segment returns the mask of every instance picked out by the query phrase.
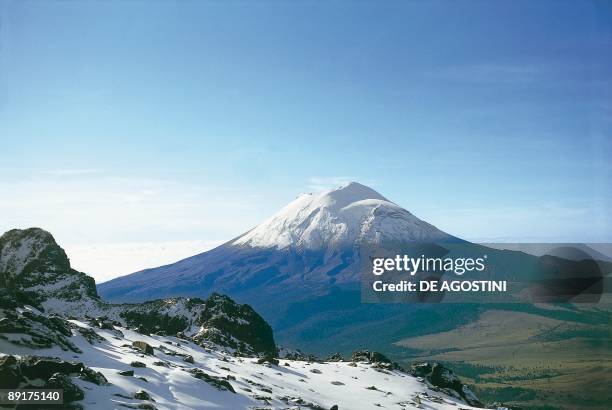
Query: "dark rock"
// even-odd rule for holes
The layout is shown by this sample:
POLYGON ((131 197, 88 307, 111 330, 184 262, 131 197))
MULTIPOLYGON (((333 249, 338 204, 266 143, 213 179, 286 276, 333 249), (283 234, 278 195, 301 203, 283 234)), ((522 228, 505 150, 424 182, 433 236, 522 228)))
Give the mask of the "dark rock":
POLYGON ((197 322, 206 329, 192 337, 195 342, 206 347, 207 342, 232 348, 244 354, 264 354, 272 357, 276 356, 277 350, 270 325, 248 305, 241 305, 236 303, 229 297, 214 293, 204 302, 202 311, 197 322))
POLYGON ((139 361, 132 361, 130 364, 131 367, 142 368, 146 367, 146 364, 139 361))
POLYGON ((99 385, 105 385, 109 384, 108 381, 102 373, 98 372, 86 367, 85 366, 79 376, 83 380, 99 385))
POLYGON ((339 409, 338 405, 332 405, 334 406, 330 407, 330 410, 339 410, 339 409))
POLYGON ((119 371, 118 374, 122 376, 134 376, 134 371, 132 370, 126 370, 124 371, 119 371))
POLYGON ((104 337, 103 337, 98 334, 93 330, 92 329, 78 326, 75 326, 77 331, 92 345, 96 342, 101 342, 105 340, 104 337))
POLYGON ((456 393, 468 404, 475 407, 482 407, 483 405, 469 388, 468 386, 464 385, 458 377, 449 369, 439 363, 420 362, 412 365, 411 369, 411 373, 416 376, 425 378, 427 380, 433 385, 442 389, 446 389, 456 393))
POLYGON ((139 333, 147 335, 154 333, 161 335, 173 335, 180 331, 184 330, 188 325, 189 321, 186 317, 179 315, 172 315, 161 311, 164 305, 160 305, 155 301, 146 303, 146 310, 136 308, 123 311, 120 315, 126 322, 128 326, 136 328, 139 333))
POLYGON ((19 386, 20 378, 20 371, 17 365, 17 360, 14 356, 8 355, 0 358, 0 384, 4 388, 16 388, 19 386))
POLYGON ((340 362, 344 361, 343 355, 339 353, 335 353, 325 360, 328 362, 340 362))
POLYGON ((54 373, 71 374, 77 375, 81 378, 101 385, 107 383, 103 375, 91 369, 86 367, 81 363, 64 361, 56 358, 52 358, 33 356, 23 356, 18 362, 22 374, 29 379, 41 378, 46 379, 50 378, 54 373))
POLYGON ((101 316, 91 320, 91 324, 101 329, 106 330, 114 330, 114 326, 113 321, 109 320, 110 319, 106 316, 101 316))
POLYGON ((154 401, 151 397, 149 393, 143 390, 139 390, 134 394, 134 398, 140 400, 145 400, 154 401))
POLYGON ((266 356, 259 358, 257 362, 259 364, 270 364, 278 366, 279 364, 279 360, 269 355, 266 355, 266 356))
POLYGON ((193 364, 194 362, 194 360, 193 356, 189 355, 186 355, 183 359, 183 361, 189 363, 193 364))
POLYGON ((378 352, 365 350, 354 351, 350 359, 354 362, 380 363, 392 363, 387 357, 382 354, 378 352))
POLYGON ((381 353, 374 351, 364 350, 354 351, 351 357, 352 362, 364 362, 372 364, 374 368, 383 370, 402 370, 401 366, 397 363, 393 362, 381 353))
POLYGON ((294 350, 296 351, 284 352, 281 357, 281 358, 289 360, 300 361, 308 361, 309 358, 306 354, 299 350, 294 350))
POLYGON ((30 336, 30 338, 23 338, 19 340, 14 340, 12 343, 25 346, 34 349, 49 348, 57 346, 66 351, 70 350, 77 353, 81 353, 81 350, 68 339, 72 336, 70 323, 60 317, 54 316, 49 317, 31 312, 25 311, 20 313, 11 311, 3 311, 4 317, 0 319, 0 334, 22 333, 30 336))
POLYGON ((101 385, 109 384, 102 374, 91 369, 85 366, 81 363, 65 361, 55 358, 32 356, 25 356, 18 358, 9 355, 3 357, 0 361, 0 385, 4 388, 41 388, 41 380, 44 385, 59 386, 63 385, 73 397, 80 397, 78 386, 72 387, 71 377, 78 377, 86 381, 101 385))
POLYGON ((81 400, 84 398, 84 392, 76 385, 72 381, 70 377, 64 374, 58 373, 54 373, 45 384, 44 387, 46 389, 59 389, 63 390, 63 398, 64 402, 71 402, 81 400))
POLYGON ((197 368, 189 370, 189 371, 194 377, 204 381, 211 385, 219 390, 226 390, 235 393, 233 386, 226 380, 215 376, 212 376, 197 368))
POLYGON ((322 360, 318 357, 312 354, 309 354, 307 357, 307 361, 310 363, 322 363, 322 360))

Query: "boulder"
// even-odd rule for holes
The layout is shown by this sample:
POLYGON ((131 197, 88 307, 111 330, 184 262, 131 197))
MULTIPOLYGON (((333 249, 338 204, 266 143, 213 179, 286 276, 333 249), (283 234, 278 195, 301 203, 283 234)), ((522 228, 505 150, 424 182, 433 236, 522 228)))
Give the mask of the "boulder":
POLYGON ((334 354, 327 358, 326 361, 329 362, 340 362, 344 361, 344 359, 341 353, 334 353, 334 354))
POLYGON ((5 388, 13 389, 44 388, 55 388, 64 390, 64 398, 65 402, 81 400, 84 396, 82 390, 72 382, 71 378, 76 377, 86 381, 100 385, 107 385, 108 381, 102 374, 87 367, 81 363, 64 361, 56 358, 32 356, 25 356, 18 358, 10 355, 0 357, 0 384, 5 388))
POLYGON ((380 369, 381 371, 396 370, 402 370, 401 366, 397 363, 393 362, 381 353, 374 351, 364 350, 354 351, 351 357, 352 362, 364 362, 372 364, 374 368, 380 369))
POLYGON ((133 347, 139 350, 143 353, 148 355, 152 355, 154 354, 154 350, 152 346, 147 343, 143 341, 134 341, 132 344, 133 347))
POLYGON ((387 357, 380 353, 375 351, 364 350, 360 350, 352 353, 351 360, 354 362, 380 363, 392 363, 387 357))
POLYGON ((194 377, 204 381, 221 391, 226 390, 235 393, 233 386, 226 380, 219 377, 209 375, 200 369, 195 368, 188 371, 190 372, 194 377))
POLYGON ((278 366, 279 364, 279 360, 277 359, 272 355, 268 354, 264 354, 263 356, 258 359, 257 363, 260 364, 270 364, 278 366))
POLYGON ((139 390, 134 394, 134 398, 140 400, 147 400, 152 401, 152 399, 149 393, 143 390, 139 390))
POLYGON ((457 395, 461 398, 468 404, 475 407, 483 407, 483 405, 467 385, 464 385, 458 377, 449 369, 439 363, 420 362, 418 363, 414 363, 411 368, 411 373, 416 376, 424 378, 433 385, 442 389, 448 390, 450 395, 457 395))
POLYGON ((71 402, 81 400, 84 398, 84 392, 76 385, 72 381, 70 377, 64 374, 58 373, 54 373, 44 385, 44 389, 59 389, 63 390, 63 398, 64 402, 71 402))
POLYGON ((106 330, 114 330, 113 320, 112 322, 107 316, 101 316, 96 318, 92 319, 91 323, 95 326, 101 329, 106 330))

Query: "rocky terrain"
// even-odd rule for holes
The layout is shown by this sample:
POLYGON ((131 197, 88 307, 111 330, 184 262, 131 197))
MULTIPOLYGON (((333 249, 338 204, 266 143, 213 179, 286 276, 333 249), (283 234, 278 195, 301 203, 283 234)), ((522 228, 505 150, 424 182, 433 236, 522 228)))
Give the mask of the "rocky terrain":
POLYGON ((468 409, 482 406, 477 397, 447 369, 437 364, 424 364, 407 371, 378 352, 358 351, 348 361, 336 354, 325 361, 276 347, 270 326, 250 306, 238 304, 226 296, 213 294, 205 300, 194 298, 175 298, 135 304, 108 304, 98 297, 93 280, 85 274, 73 270, 65 253, 48 232, 34 229, 8 231, 0 240, 0 388, 59 388, 64 390, 65 408, 224 409, 350 409, 387 408, 468 409))

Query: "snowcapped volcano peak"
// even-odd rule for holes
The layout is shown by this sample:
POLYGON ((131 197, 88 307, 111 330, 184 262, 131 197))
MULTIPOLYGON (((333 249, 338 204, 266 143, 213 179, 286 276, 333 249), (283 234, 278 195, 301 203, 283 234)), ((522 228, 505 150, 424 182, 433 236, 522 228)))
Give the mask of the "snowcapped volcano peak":
POLYGON ((377 200, 389 202, 386 198, 371 188, 356 182, 350 182, 335 189, 334 189, 321 193, 319 198, 334 203, 336 206, 343 207, 362 200, 377 200))
POLYGON ((267 248, 278 248, 295 247, 309 249, 318 249, 357 245, 364 242, 375 243, 385 240, 416 241, 439 241, 452 237, 418 218, 389 200, 371 188, 356 182, 351 182, 340 187, 320 193, 310 194, 302 194, 274 215, 250 231, 233 241, 233 245, 267 248))

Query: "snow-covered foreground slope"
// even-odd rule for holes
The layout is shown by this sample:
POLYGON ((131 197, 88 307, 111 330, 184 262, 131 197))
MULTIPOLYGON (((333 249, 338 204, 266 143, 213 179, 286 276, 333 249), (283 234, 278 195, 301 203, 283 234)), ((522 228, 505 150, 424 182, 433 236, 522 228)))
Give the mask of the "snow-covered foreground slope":
POLYGON ((473 409, 460 400, 435 390, 424 381, 401 371, 378 369, 373 364, 346 362, 309 362, 280 359, 279 365, 266 363, 258 364, 258 358, 235 357, 220 351, 208 350, 189 341, 157 335, 147 336, 121 327, 111 330, 92 328, 84 322, 72 320, 73 324, 96 332, 103 340, 90 342, 76 330, 70 339, 83 353, 65 351, 57 347, 33 350, 12 344, 9 340, 0 340, 0 350, 3 354, 53 356, 69 361, 81 362, 104 375, 110 384, 98 385, 78 379, 73 380, 86 394, 80 403, 87 409, 104 409, 142 406, 148 403, 158 409, 329 409, 336 405, 341 409, 473 409), (227 380, 235 392, 218 388, 194 375, 198 369, 205 374, 227 380), (152 355, 145 355, 132 347, 133 341, 142 341, 155 348, 152 355), (135 394, 141 391, 147 392, 151 400, 134 399, 135 394), (123 376, 118 372, 134 370, 133 376, 123 376), (132 362, 141 362, 147 367, 131 367, 132 362), (184 361, 187 356, 193 357, 193 363, 184 361))
POLYGON ((437 365, 426 365, 413 369, 428 382, 402 370, 382 354, 365 350, 353 353, 352 362, 341 361, 337 355, 331 362, 301 361, 304 356, 293 353, 292 360, 278 359, 278 350, 269 324, 248 305, 237 303, 225 295, 212 294, 206 300, 178 298, 149 301, 139 304, 109 304, 98 298, 93 280, 85 274, 73 270, 65 253, 48 232, 34 228, 26 230, 13 230, 0 237, 0 388, 18 389, 39 388, 59 388, 64 391, 65 409, 139 408, 144 409, 323 409, 416 408, 437 409, 467 407, 464 402, 479 405, 478 399, 449 370, 437 365))

